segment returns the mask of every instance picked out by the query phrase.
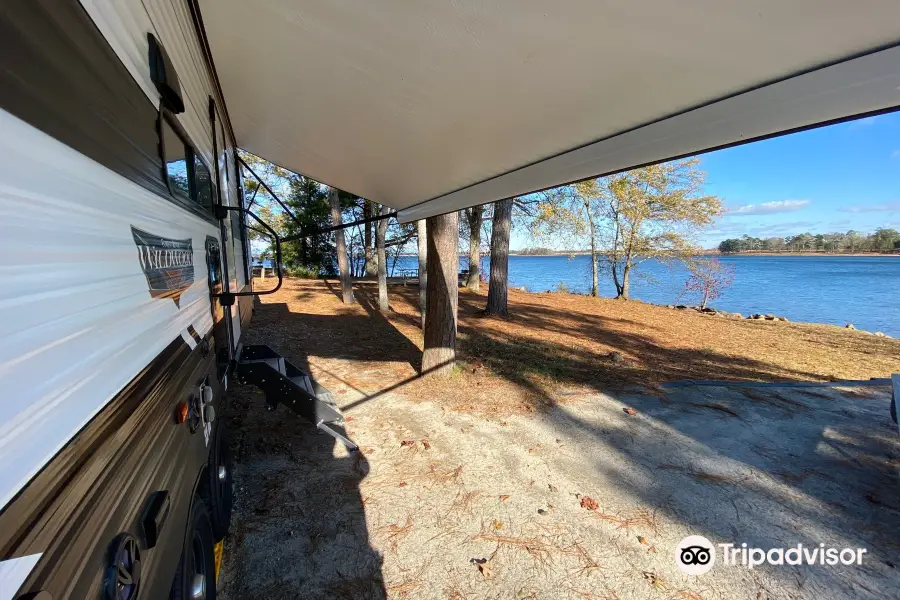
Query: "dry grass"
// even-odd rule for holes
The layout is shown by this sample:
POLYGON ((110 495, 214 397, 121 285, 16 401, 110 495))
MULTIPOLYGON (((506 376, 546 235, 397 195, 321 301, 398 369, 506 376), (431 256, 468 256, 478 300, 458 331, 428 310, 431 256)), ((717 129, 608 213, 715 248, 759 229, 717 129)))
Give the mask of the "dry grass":
POLYGON ((620 529, 629 529, 633 527, 639 527, 649 529, 655 532, 658 530, 656 514, 645 509, 639 509, 624 516, 613 515, 595 511, 595 513, 600 519, 613 524, 620 529))
POLYGON ((401 526, 397 524, 392 524, 379 528, 378 532, 384 536, 389 543, 392 551, 397 552, 397 544, 408 535, 412 528, 412 516, 407 516, 405 524, 401 526))
POLYGON ((390 286, 391 312, 383 314, 376 309, 374 283, 355 284, 359 305, 343 306, 335 282, 288 279, 280 292, 264 297, 254 320, 254 332, 281 351, 306 358, 306 366, 328 387, 350 387, 370 397, 388 389, 416 400, 430 400, 455 409, 496 416, 540 410, 563 399, 566 394, 615 391, 635 385, 652 388, 667 382, 690 379, 749 381, 827 381, 888 376, 900 361, 900 341, 833 326, 729 319, 645 304, 559 293, 528 293, 510 290, 508 318, 483 316, 484 295, 460 289, 458 367, 451 379, 418 378, 422 343, 416 286, 390 286), (615 363, 610 353, 619 352, 625 360, 615 363))

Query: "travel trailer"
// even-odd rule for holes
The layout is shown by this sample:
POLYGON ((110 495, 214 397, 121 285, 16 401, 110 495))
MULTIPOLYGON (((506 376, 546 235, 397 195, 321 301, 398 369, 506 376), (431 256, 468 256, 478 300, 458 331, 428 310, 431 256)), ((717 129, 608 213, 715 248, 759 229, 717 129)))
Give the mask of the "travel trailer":
POLYGON ((222 545, 231 517, 233 486, 222 403, 235 379, 263 387, 270 407, 281 403, 353 449, 329 424, 342 421, 327 391, 268 347, 242 344, 257 293, 251 286, 248 223, 255 218, 244 202, 238 146, 317 180, 398 209, 401 221, 415 220, 643 165, 816 126, 896 110, 900 103, 900 6, 893 0, 857 3, 765 0, 752 3, 569 0, 558 4, 514 0, 339 3, 326 1, 141 0, 2 0, 0 17, 0 271, 3 276, 0 372, 0 600, 214 598, 222 545))

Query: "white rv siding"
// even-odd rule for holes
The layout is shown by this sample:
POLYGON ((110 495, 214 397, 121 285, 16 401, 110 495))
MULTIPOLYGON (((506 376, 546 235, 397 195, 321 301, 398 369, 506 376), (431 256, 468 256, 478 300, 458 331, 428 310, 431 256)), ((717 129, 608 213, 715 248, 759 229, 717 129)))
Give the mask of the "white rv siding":
POLYGON ((219 237, 218 227, 116 173, 0 109, 0 228, 0 278, 5 283, 0 291, 0 340, 0 425, 0 507, 5 505, 84 425, 169 344, 181 336, 191 347, 196 343, 186 331, 190 325, 203 337, 212 327, 205 259, 205 237, 219 237), (193 240, 194 282, 182 294, 179 307, 170 299, 151 298, 131 230, 132 226, 164 237, 193 240))
POLYGON ((80 0, 83 6, 126 67, 154 104, 158 105, 159 95, 150 77, 147 34, 152 32, 165 48, 179 77, 185 111, 176 117, 191 139, 196 150, 211 167, 213 163, 213 147, 207 99, 214 93, 211 78, 207 73, 202 51, 196 35, 186 2, 182 0, 80 0))
MULTIPOLYGON (((151 80, 149 68, 147 32, 152 32, 165 48, 179 77, 185 109, 184 113, 175 116, 190 138, 195 149, 212 169, 214 165, 212 133, 208 104, 210 96, 216 96, 211 75, 207 71, 186 0, 80 0, 83 6, 141 88, 155 104, 159 105, 159 94, 151 80)), ((223 203, 228 206, 240 206, 236 188, 234 161, 235 146, 228 127, 215 133, 223 138, 217 144, 223 203)), ((227 220, 228 238, 223 241, 227 254, 229 287, 230 291, 240 291, 248 283, 244 267, 244 250, 240 235, 234 235, 231 224, 234 220, 227 220)), ((236 302, 232 309, 235 346, 240 338, 240 306, 236 302)), ((224 117, 224 110, 218 105, 216 121, 224 117)))

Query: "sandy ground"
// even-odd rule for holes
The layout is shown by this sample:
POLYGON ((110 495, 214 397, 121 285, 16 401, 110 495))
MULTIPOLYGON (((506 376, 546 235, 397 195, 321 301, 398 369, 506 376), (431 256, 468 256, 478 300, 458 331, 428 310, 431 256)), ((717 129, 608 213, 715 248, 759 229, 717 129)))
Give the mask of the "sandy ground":
MULTIPOLYGON (((665 385, 651 393, 546 389, 540 410, 487 415, 458 409, 459 403, 413 400, 396 391, 375 393, 409 366, 388 359, 367 363, 329 338, 321 342, 330 352, 299 352, 279 340, 305 335, 303 331, 277 328, 282 321, 266 318, 264 306, 249 333, 249 341, 268 341, 298 365, 313 370, 329 386, 348 417, 347 431, 363 450, 353 456, 282 407, 269 413, 255 388, 233 386, 228 414, 237 483, 236 513, 220 583, 225 598, 646 598, 701 599, 724 598, 895 598, 900 585, 900 436, 888 413, 889 386, 876 383, 850 387, 832 384, 770 386, 754 383, 665 385), (732 542, 762 548, 822 545, 868 549, 861 566, 716 566, 704 576, 687 576, 677 570, 673 550, 682 537, 702 534, 715 544, 732 542)), ((330 338, 320 324, 307 331, 330 338)), ((359 337, 367 336, 365 321, 357 322, 359 337)))
MULTIPOLYGON (((900 440, 887 411, 888 387, 681 387, 667 389, 664 396, 588 396, 540 415, 519 415, 497 422, 387 395, 347 411, 349 433, 362 447, 362 455, 351 456, 284 410, 265 412, 261 396, 246 388, 234 393, 231 428, 236 452, 237 510, 223 577, 226 598, 730 598, 889 598, 900 588, 900 511, 898 475, 900 440), (867 548, 862 566, 766 566, 753 569, 718 565, 709 573, 695 578, 677 571, 673 553, 678 540, 696 533, 715 542, 766 548, 802 545, 867 548)), ((345 405, 361 399, 347 391, 345 405)))

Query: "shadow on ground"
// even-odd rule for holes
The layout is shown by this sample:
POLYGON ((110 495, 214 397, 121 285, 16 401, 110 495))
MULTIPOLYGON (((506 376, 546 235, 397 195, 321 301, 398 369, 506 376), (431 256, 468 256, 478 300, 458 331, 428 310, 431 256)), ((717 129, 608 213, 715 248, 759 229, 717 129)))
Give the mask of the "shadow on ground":
MULTIPOLYGON (((886 597, 897 590, 900 518, 897 496, 900 455, 896 429, 889 416, 885 388, 781 387, 736 384, 668 386, 665 382, 718 375, 724 380, 821 379, 818 374, 767 362, 724 355, 711 351, 657 345, 651 336, 611 331, 614 319, 579 314, 578 323, 541 305, 522 310, 514 317, 530 328, 550 328, 573 343, 522 336, 477 325, 480 298, 462 295, 459 310, 471 317, 460 329, 462 358, 469 364, 482 363, 500 377, 528 393, 542 427, 573 447, 586 449, 578 464, 591 470, 600 510, 613 521, 637 514, 658 515, 670 524, 670 531, 657 534, 667 540, 698 533, 712 540, 767 548, 797 545, 868 548, 867 562, 857 569, 814 567, 765 567, 736 578, 714 596, 749 597, 741 582, 762 597, 788 595, 807 598, 886 597), (588 389, 577 401, 560 402, 560 396, 541 383, 543 378, 588 389), (623 353, 625 360, 616 364, 574 342, 585 338, 623 353), (637 388, 649 381, 657 385, 651 394, 637 388)), ((245 390, 238 392, 232 422, 243 490, 235 546, 280 543, 279 553, 253 552, 259 564, 239 559, 233 597, 296 597, 281 592, 288 589, 305 597, 379 597, 384 595, 380 556, 369 546, 359 485, 366 472, 365 459, 335 458, 330 439, 307 432, 297 419, 261 415, 263 399, 245 390)), ((366 289, 356 293, 366 314, 317 315, 294 312, 284 302, 261 305, 252 326, 254 336, 271 343, 304 369, 310 360, 335 359, 373 363, 403 360, 410 365, 409 381, 415 380, 421 352, 411 338, 375 308, 366 289)), ((391 401, 383 390, 407 383, 395 374, 386 374, 382 385, 343 407, 378 412, 378 403, 391 401)), ((418 306, 414 290, 392 295, 392 301, 418 306)), ((289 293, 322 294, 321 284, 299 284, 289 293)))
MULTIPOLYGON (((230 389, 227 415, 231 448, 235 464, 236 498, 232 531, 227 541, 222 596, 231 600, 258 598, 285 600, 326 598, 377 599, 386 597, 382 573, 382 556, 371 547, 359 485, 368 474, 368 463, 362 454, 349 455, 328 436, 323 435, 281 405, 273 412, 265 410, 264 396, 251 386, 235 386, 230 389)), ((290 357, 299 367, 309 369, 299 357, 290 357)))

